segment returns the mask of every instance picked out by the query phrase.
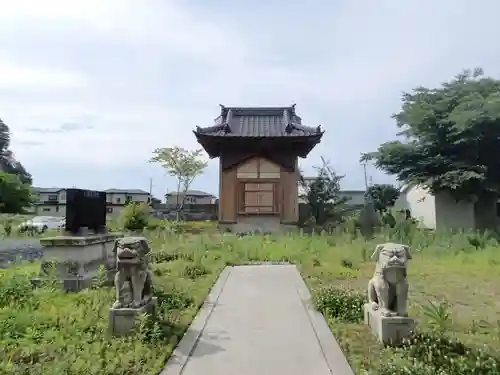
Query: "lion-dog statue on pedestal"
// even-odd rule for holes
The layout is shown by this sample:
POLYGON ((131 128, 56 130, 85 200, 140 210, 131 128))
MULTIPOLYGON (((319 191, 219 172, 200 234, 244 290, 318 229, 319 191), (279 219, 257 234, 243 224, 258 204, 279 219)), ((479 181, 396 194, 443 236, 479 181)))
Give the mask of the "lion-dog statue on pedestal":
POLYGON ((116 240, 113 251, 116 257, 116 266, 117 272, 115 276, 116 298, 112 308, 116 309, 121 308, 138 308, 147 304, 151 301, 152 295, 152 280, 149 268, 147 254, 151 251, 147 240, 143 237, 125 237, 116 240), (124 289, 124 284, 128 281, 130 288, 130 292, 128 298, 124 289))
POLYGON ((405 245, 393 243, 384 243, 376 246, 375 250, 370 259, 377 261, 374 275, 368 284, 368 301, 374 310, 379 310, 382 316, 396 316, 407 317, 408 290, 407 269, 408 260, 412 258, 409 247, 405 245))

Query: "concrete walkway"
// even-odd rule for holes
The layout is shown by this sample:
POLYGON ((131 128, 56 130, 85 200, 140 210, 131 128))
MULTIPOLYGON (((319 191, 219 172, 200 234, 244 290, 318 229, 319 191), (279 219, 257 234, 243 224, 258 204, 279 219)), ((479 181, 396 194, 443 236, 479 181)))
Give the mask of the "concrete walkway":
POLYGON ((321 314, 309 307, 310 294, 295 266, 289 265, 259 265, 228 267, 222 273, 205 303, 160 375, 354 375, 321 314))

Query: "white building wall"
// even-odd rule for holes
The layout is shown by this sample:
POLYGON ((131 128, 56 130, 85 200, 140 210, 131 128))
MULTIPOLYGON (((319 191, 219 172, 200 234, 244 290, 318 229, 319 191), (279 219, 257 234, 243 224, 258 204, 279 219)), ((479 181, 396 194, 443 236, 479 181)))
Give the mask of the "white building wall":
POLYGON ((474 204, 470 202, 456 202, 449 194, 444 192, 433 195, 426 188, 419 186, 413 186, 403 189, 400 196, 395 205, 395 209, 409 209, 412 217, 418 220, 423 228, 443 230, 444 229, 462 229, 467 230, 475 228, 475 223, 474 204))
POLYGON ((348 190, 343 190, 338 193, 342 197, 347 197, 348 199, 347 203, 345 204, 350 205, 361 206, 365 204, 365 199, 364 195, 365 193, 364 191, 348 190))
POLYGON ((420 186, 411 186, 402 191, 400 197, 394 206, 398 209, 409 209, 412 217, 419 221, 421 225, 421 227, 431 229, 436 229, 436 220, 435 197, 429 193, 427 189, 420 186))

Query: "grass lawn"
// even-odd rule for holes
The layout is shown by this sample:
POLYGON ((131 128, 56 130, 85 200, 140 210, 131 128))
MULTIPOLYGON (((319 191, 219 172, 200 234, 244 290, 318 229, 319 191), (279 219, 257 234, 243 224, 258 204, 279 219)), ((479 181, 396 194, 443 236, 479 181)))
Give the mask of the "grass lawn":
MULTIPOLYGON (((328 303, 344 304, 346 300, 334 295, 337 286, 348 288, 354 299, 365 294, 366 285, 374 270, 374 264, 367 261, 376 243, 387 241, 382 235, 368 243, 361 239, 353 239, 347 234, 324 236, 235 237, 214 232, 182 235, 159 229, 147 233, 156 256, 152 265, 155 291, 160 301, 160 320, 154 323, 144 319, 136 336, 127 338, 110 338, 107 334, 108 310, 114 299, 114 289, 100 286, 75 294, 67 294, 49 285, 33 291, 29 282, 29 275, 38 271, 36 263, 0 271, 0 374, 76 374, 157 374, 190 323, 221 270, 227 265, 258 261, 289 261, 298 265, 302 274, 316 296, 323 294, 328 303)), ((447 336, 458 339, 471 348, 487 347, 489 353, 500 352, 500 255, 498 244, 484 240, 479 250, 469 244, 466 235, 441 235, 419 233, 408 235, 408 243, 413 245, 413 257, 409 266, 410 292, 410 314, 418 320, 418 326, 424 330, 445 326, 447 336), (450 306, 434 312, 429 307, 445 300, 450 306)), ((432 369, 418 372, 402 372, 408 358, 397 351, 380 347, 364 324, 357 319, 342 320, 324 310, 328 321, 356 373, 363 374, 365 369, 374 373, 389 374, 388 369, 381 369, 381 356, 385 351, 394 361, 393 374, 439 374, 432 369)), ((500 372, 482 372, 491 375, 500 372)))

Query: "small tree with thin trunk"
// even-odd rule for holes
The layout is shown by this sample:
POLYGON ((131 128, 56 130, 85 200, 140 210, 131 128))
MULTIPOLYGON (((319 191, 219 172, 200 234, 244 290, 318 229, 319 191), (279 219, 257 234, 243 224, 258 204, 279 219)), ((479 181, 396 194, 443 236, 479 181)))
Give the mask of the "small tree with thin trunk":
POLYGON ((374 208, 376 212, 382 213, 394 206, 396 202, 400 195, 399 189, 390 184, 376 184, 369 187, 365 193, 365 197, 373 202, 374 208))
POLYGON ((322 226, 328 223, 333 225, 342 221, 344 216, 349 210, 345 205, 348 199, 340 195, 340 182, 343 177, 337 174, 330 165, 329 161, 321 157, 322 165, 314 168, 317 170, 317 176, 313 179, 305 180, 301 172, 300 183, 304 193, 299 197, 306 201, 310 209, 311 215, 316 225, 322 226))
POLYGON ((204 150, 200 149, 192 151, 176 146, 172 147, 155 149, 153 155, 149 162, 158 163, 166 170, 167 174, 176 178, 177 180, 177 198, 176 207, 177 219, 178 221, 184 206, 187 191, 196 177, 202 174, 209 163, 201 157, 204 150), (182 194, 182 201, 179 202, 179 195, 182 194))

